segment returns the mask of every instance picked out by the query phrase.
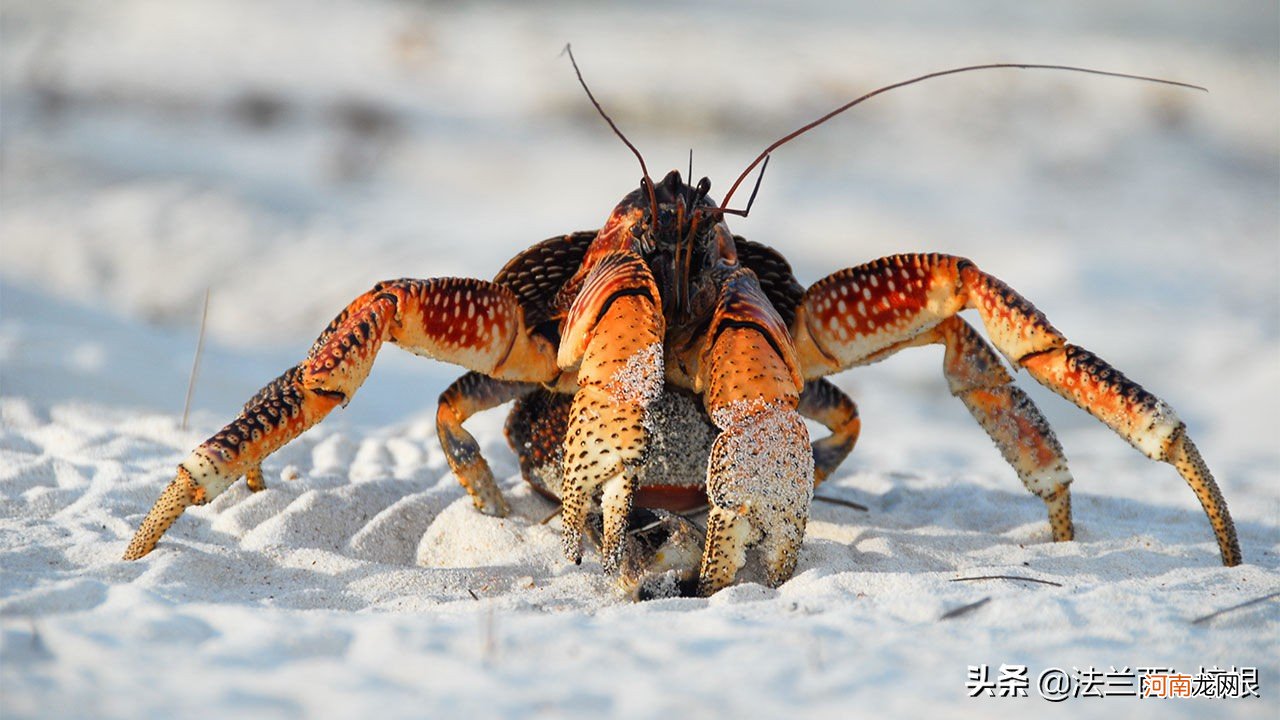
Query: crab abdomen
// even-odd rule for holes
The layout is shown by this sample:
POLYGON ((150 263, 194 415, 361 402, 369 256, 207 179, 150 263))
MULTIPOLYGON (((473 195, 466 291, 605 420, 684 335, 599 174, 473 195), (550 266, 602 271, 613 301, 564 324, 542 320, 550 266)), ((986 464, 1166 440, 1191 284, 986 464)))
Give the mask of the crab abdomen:
MULTIPOLYGON (((636 506, 681 511, 706 505, 705 485, 707 462, 717 431, 708 418, 699 397, 667 383, 661 396, 650 409, 648 446, 638 470, 639 487, 636 506)), ((558 502, 561 496, 564 445, 573 395, 537 390, 517 400, 507 418, 505 430, 508 441, 519 460, 522 475, 538 493, 558 502)))

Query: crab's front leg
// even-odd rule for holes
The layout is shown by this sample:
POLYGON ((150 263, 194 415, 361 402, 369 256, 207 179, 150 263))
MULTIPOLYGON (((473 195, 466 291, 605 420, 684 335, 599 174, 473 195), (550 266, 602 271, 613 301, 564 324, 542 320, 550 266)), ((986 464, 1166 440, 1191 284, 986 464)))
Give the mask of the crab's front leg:
POLYGON ((558 360, 563 370, 577 369, 578 388, 572 404, 565 441, 563 484, 561 492, 564 553, 572 562, 581 562, 581 536, 599 493, 603 516, 601 552, 603 569, 614 574, 621 565, 627 522, 637 487, 636 472, 646 450, 648 407, 662 392, 664 376, 663 338, 665 325, 659 294, 650 271, 641 258, 627 251, 603 256, 590 271, 565 320, 558 360))
POLYGON ((909 254, 892 256, 834 273, 806 290, 790 329, 805 378, 817 378, 857 365, 872 363, 912 345, 938 342, 948 347, 945 371, 954 393, 962 399, 1031 489, 1047 503, 1056 540, 1072 538, 1067 474, 1059 445, 1037 409, 1008 383, 1009 378, 984 342, 963 323, 950 319, 965 308, 976 309, 993 344, 1015 367, 1025 370, 1037 381, 1090 413, 1150 458, 1173 465, 1195 493, 1213 528, 1224 566, 1243 562, 1238 539, 1226 503, 1215 481, 1173 409, 1088 350, 1070 343, 1031 302, 966 259, 938 254, 909 254))
POLYGON ((553 348, 548 341, 528 330, 517 297, 506 287, 478 280, 443 278, 430 280, 403 279, 379 283, 348 305, 318 337, 304 361, 286 371, 256 394, 233 421, 194 450, 178 467, 177 475, 150 510, 123 556, 127 561, 145 556, 188 506, 208 503, 243 475, 259 486, 261 460, 325 417, 335 407, 349 401, 366 378, 383 343, 390 341, 414 353, 445 360, 496 378, 544 383, 558 376, 553 348))
POLYGON ((760 543, 767 582, 775 587, 790 578, 795 568, 808 517, 814 484, 814 456, 806 427, 797 409, 803 384, 787 331, 750 271, 740 269, 726 278, 698 365, 698 380, 709 416, 721 432, 712 447, 708 469, 707 492, 710 505, 705 546, 699 578, 699 593, 709 595, 731 583, 745 562, 747 546, 760 543))

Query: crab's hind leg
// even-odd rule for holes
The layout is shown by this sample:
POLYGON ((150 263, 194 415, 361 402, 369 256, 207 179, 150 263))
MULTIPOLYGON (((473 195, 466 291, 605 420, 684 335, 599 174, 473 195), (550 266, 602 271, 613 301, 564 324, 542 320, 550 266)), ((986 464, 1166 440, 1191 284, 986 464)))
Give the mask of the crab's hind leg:
POLYGON ((457 364, 502 379, 536 382, 548 381, 558 376, 552 344, 527 330, 517 298, 507 288, 479 280, 445 278, 432 280, 404 279, 379 283, 344 309, 316 340, 304 361, 286 371, 256 394, 237 418, 194 450, 178 467, 177 475, 147 515, 123 556, 130 561, 146 555, 186 507, 210 501, 243 475, 259 482, 261 460, 325 417, 335 407, 350 400, 369 373, 384 340, 414 352, 457 364))
POLYGON ((509 508, 498 487, 492 472, 475 439, 462 425, 472 415, 523 397, 539 388, 540 384, 499 380, 476 372, 469 372, 456 380, 440 395, 437 413, 437 432, 447 461, 460 483, 470 496, 475 507, 482 513, 503 518, 509 513, 509 508))
POLYGON ((911 340, 967 307, 977 309, 995 346, 1016 366, 1027 370, 1035 379, 1101 420, 1148 457, 1173 464, 1195 493, 1213 527, 1224 565, 1241 563, 1239 543, 1227 507, 1214 480, 1186 433, 1185 425, 1167 405, 1090 352, 1068 342, 1029 301, 964 258, 935 254, 895 255, 832 274, 807 289, 791 328, 805 377, 819 377, 852 366, 872 362, 908 344, 911 340))
POLYGON ((832 432, 829 436, 811 442, 814 459, 815 484, 819 484, 830 476, 852 451, 860 434, 861 422, 857 407, 850 397, 829 381, 821 378, 807 381, 799 398, 798 411, 803 417, 819 422, 832 432))

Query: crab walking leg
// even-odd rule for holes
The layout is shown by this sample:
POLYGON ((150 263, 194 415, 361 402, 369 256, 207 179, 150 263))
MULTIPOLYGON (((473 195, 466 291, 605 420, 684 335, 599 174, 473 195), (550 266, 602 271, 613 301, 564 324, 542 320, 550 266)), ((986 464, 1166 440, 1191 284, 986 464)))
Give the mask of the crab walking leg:
POLYGON ((476 413, 493 408, 522 397, 539 388, 538 384, 498 380, 476 372, 469 372, 450 385, 440 396, 437 414, 437 432, 448 463, 461 484, 471 497, 475 507, 482 513, 498 517, 508 516, 509 508, 496 483, 492 471, 473 436, 461 424, 476 413))
POLYGON ((1243 561, 1236 531, 1220 489, 1186 432, 1186 426, 1169 406, 1086 349, 1067 343, 1039 310, 998 279, 984 273, 970 263, 959 261, 959 275, 968 292, 968 306, 977 308, 994 342, 1010 360, 1027 370, 1034 379, 1098 418, 1142 453, 1155 460, 1172 463, 1197 496, 1213 528, 1224 566, 1235 566, 1243 561))
POLYGON ((1102 421, 1149 458, 1173 464, 1198 497, 1215 532, 1223 563, 1229 566, 1242 562, 1238 541, 1226 504, 1213 478, 1186 433, 1186 427, 1169 406, 1088 351, 1068 343, 1039 310, 997 278, 983 272, 967 259, 939 254, 912 254, 892 256, 834 273, 807 289, 791 329, 805 378, 819 377, 853 366, 875 362, 966 307, 977 310, 996 348, 1016 367, 1024 368, 1037 380, 1102 421))
POLYGON ((126 550, 123 560, 135 560, 151 552, 160 538, 188 506, 205 504, 220 494, 240 475, 261 480, 260 464, 262 459, 317 422, 342 400, 339 396, 305 388, 301 384, 305 369, 300 365, 288 370, 258 393, 237 418, 194 450, 178 467, 176 476, 150 510, 126 550))
POLYGON ((454 363, 502 379, 532 382, 547 382, 558 376, 553 346, 543 338, 527 331, 517 298, 505 287, 477 280, 444 278, 432 280, 401 279, 377 284, 342 311, 314 343, 306 359, 259 391, 232 422, 194 450, 179 466, 176 477, 145 518, 123 557, 134 560, 147 554, 187 506, 203 504, 215 498, 242 475, 260 479, 261 460, 325 417, 334 407, 348 402, 368 375, 383 341, 390 341, 410 351, 454 363))
POLYGON ((665 323, 653 278, 640 256, 625 252, 616 252, 602 258, 588 275, 566 318, 559 353, 559 365, 566 370, 577 370, 578 389, 574 396, 566 432, 561 500, 564 550, 567 558, 579 564, 582 553, 581 538, 597 493, 601 494, 603 521, 601 563, 606 572, 616 573, 621 566, 627 523, 637 487, 636 472, 646 450, 648 409, 661 393, 664 380, 663 338, 665 323))
POLYGON ((1023 360, 1022 365, 1038 381, 1089 412, 1124 437, 1136 448, 1153 459, 1173 464, 1196 495, 1206 514, 1214 531, 1223 564, 1227 566, 1239 565, 1243 559, 1236 531, 1225 500, 1215 480, 1186 431, 1185 425, 1168 405, 1148 392, 1087 350, 1071 344, 1066 345, 1023 360))
POLYGON ((782 320, 764 297, 753 273, 740 271, 726 279, 705 346, 700 355, 698 381, 704 390, 704 402, 711 420, 722 431, 713 444, 708 466, 707 493, 710 504, 704 553, 699 576, 699 592, 707 596, 730 584, 745 561, 747 546, 760 541, 767 582, 774 587, 789 579, 794 571, 807 522, 814 486, 814 455, 805 426, 797 409, 802 383, 782 320))
POLYGON ((972 326, 958 316, 953 316, 913 339, 908 345, 939 343, 945 346, 944 373, 953 395, 961 400, 988 434, 1029 491, 1045 502, 1054 541, 1068 541, 1074 537, 1069 486, 1072 480, 1062 448, 1053 431, 1037 407, 1023 391, 1014 385, 1011 377, 993 351, 972 326))
POLYGON ((811 445, 815 463, 815 485, 827 479, 852 451, 860 433, 861 423, 856 403, 830 381, 819 378, 807 382, 799 398, 798 411, 803 417, 819 422, 831 431, 831 435, 814 441, 811 445))

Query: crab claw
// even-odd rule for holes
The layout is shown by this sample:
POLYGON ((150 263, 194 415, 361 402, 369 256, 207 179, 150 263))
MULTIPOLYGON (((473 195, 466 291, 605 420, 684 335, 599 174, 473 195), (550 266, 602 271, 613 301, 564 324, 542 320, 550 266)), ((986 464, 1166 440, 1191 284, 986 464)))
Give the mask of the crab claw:
POLYGON ((705 551, 700 572, 699 593, 707 596, 730 584, 746 561, 747 547, 759 543, 767 584, 776 587, 790 578, 795 568, 812 498, 814 463, 807 431, 798 413, 781 403, 739 403, 712 414, 715 421, 725 429, 713 445, 708 472, 707 494, 710 502, 705 551))
POLYGON ((188 506, 203 504, 206 500, 206 494, 203 488, 197 485, 186 468, 180 465, 176 476, 161 494, 144 519, 125 552, 123 560, 136 560, 150 553, 155 547, 160 538, 185 510, 188 506))
POLYGON ((167 530, 189 506, 205 504, 222 493, 240 476, 248 476, 250 487, 255 492, 265 488, 259 463, 231 465, 215 458, 216 447, 210 445, 219 435, 194 451, 178 466, 176 477, 161 494, 147 514, 123 556, 124 560, 136 560, 150 553, 167 530))

